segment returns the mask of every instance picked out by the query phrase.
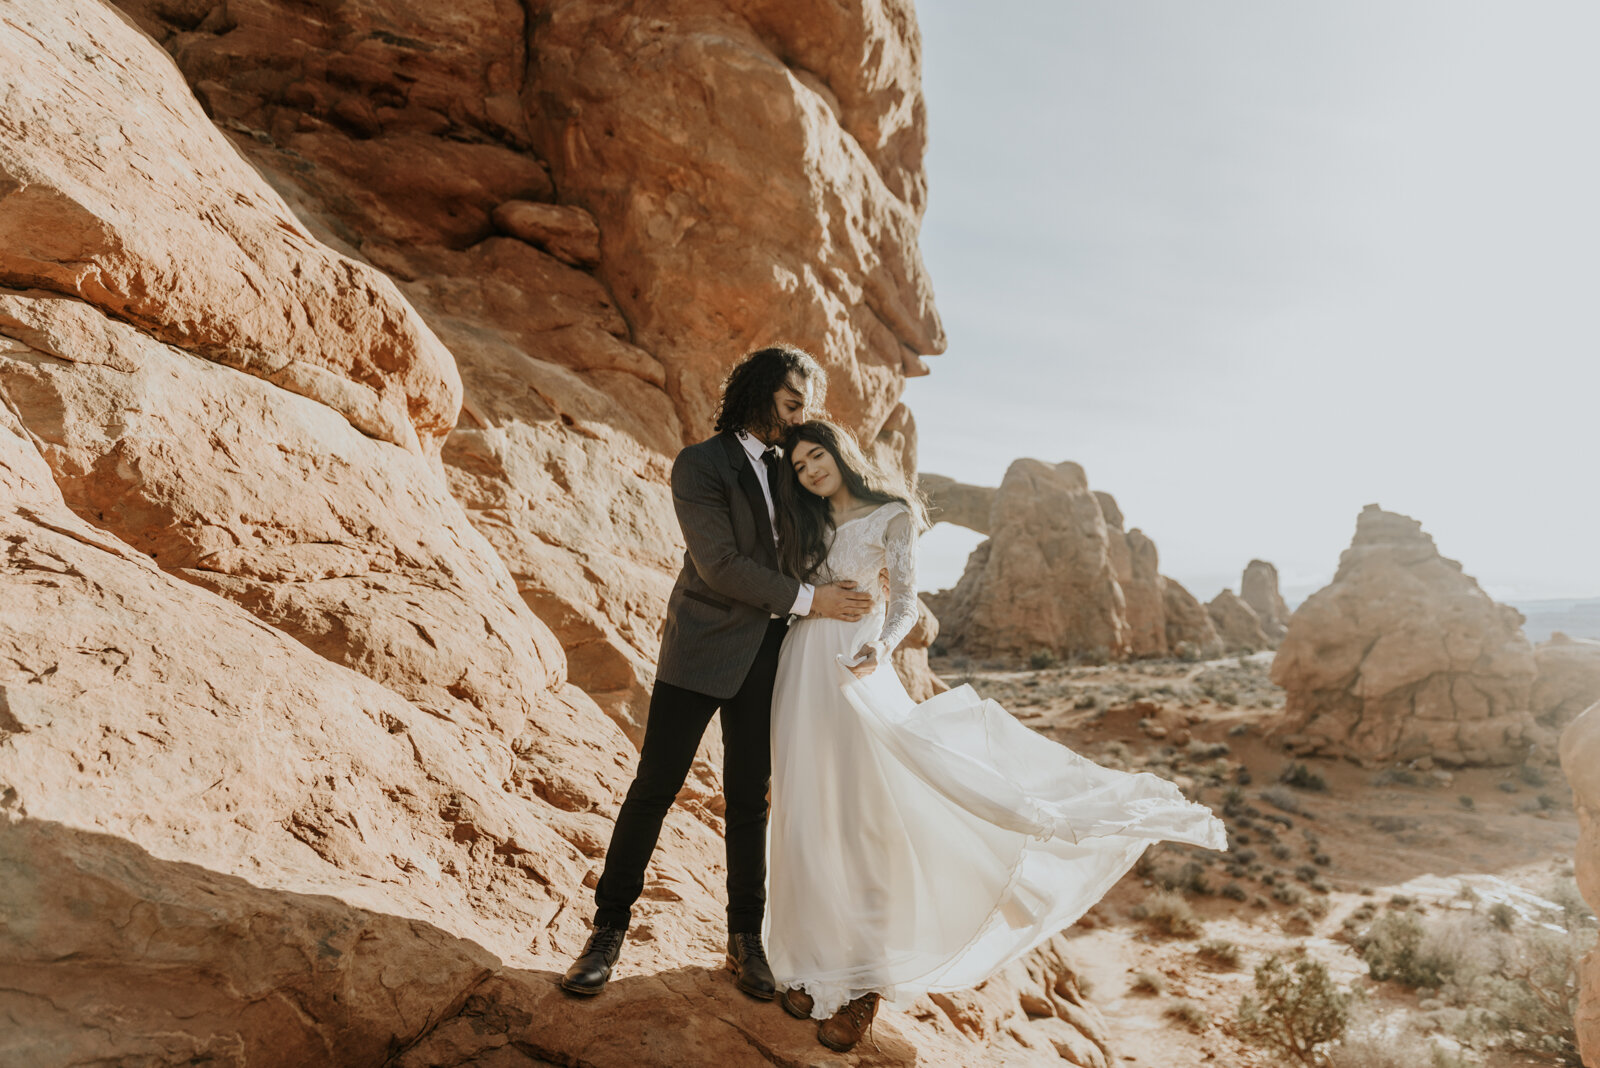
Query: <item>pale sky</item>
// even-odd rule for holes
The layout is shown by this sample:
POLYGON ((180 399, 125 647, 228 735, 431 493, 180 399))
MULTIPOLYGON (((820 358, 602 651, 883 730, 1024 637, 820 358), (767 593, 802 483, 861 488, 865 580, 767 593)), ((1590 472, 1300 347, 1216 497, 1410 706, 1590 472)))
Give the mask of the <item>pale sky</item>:
MULTIPOLYGON (((1366 502, 1418 517, 1440 546, 1499 599, 1600 595, 1600 115, 1600 6, 1585 0, 1482 3, 1351 0, 1320 4, 1225 0, 919 0, 930 130, 930 204, 922 239, 951 346, 906 393, 919 425, 921 469, 995 486, 1014 457, 1076 461, 1159 546, 1164 571, 1207 600, 1257 556, 1275 562, 1292 601, 1327 582, 1366 502)), ((925 540, 922 586, 952 585, 977 536, 942 525, 925 540)))

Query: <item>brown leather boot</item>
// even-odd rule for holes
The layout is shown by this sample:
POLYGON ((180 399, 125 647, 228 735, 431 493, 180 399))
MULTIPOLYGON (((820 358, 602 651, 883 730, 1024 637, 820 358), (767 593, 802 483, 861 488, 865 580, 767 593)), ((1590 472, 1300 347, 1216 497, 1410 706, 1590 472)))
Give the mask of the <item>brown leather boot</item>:
POLYGON ((814 999, 801 989, 790 988, 783 991, 780 997, 781 1005, 787 1013, 798 1019, 809 1019, 814 1007, 814 999))
POLYGON ((879 994, 869 993, 851 1001, 818 1026, 818 1039, 825 1046, 837 1052, 847 1052, 854 1047, 868 1030, 875 1016, 879 1001, 879 994))

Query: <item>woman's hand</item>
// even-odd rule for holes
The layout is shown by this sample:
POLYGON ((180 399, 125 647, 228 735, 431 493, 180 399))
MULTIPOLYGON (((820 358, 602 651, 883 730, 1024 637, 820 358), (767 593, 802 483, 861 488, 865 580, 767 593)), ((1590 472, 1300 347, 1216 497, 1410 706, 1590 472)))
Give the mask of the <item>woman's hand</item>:
POLYGON ((876 669, 878 665, 878 653, 875 646, 868 644, 861 647, 852 659, 859 662, 849 664, 849 669, 856 678, 861 679, 870 676, 876 669))

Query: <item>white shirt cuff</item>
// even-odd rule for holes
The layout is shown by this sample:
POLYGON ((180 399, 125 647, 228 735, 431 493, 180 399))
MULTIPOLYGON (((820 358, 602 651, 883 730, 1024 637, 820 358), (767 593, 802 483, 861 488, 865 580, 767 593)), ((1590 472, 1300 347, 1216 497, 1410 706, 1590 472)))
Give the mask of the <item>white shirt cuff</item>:
POLYGON ((809 615, 812 605, 815 591, 813 585, 802 583, 790 614, 802 617, 809 615))

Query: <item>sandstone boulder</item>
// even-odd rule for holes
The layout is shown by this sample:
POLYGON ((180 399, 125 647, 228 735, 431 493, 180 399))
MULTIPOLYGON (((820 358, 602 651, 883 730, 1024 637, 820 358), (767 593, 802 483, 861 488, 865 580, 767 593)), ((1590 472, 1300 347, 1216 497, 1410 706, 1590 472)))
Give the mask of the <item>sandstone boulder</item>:
POLYGON ((1167 646, 1176 654, 1188 654, 1193 658, 1210 658, 1222 655, 1225 647, 1207 608, 1182 585, 1169 577, 1162 577, 1162 590, 1167 646))
POLYGON ((1110 493, 1088 490, 1081 466, 1069 463, 1052 466, 1021 459, 1013 464, 999 490, 964 484, 936 474, 920 477, 934 522, 950 522, 991 536, 974 551, 957 586, 925 598, 942 620, 945 650, 968 655, 1014 658, 1040 652, 1093 658, 1154 657, 1173 655, 1216 655, 1223 648, 1207 611, 1182 586, 1159 574, 1159 555, 1155 543, 1139 529, 1125 530, 1123 513, 1110 493))
MULTIPOLYGON (((1560 739, 1561 766, 1574 793, 1574 804, 1579 822, 1579 840, 1576 847, 1576 876, 1580 890, 1590 905, 1600 912, 1600 702, 1578 715, 1567 727, 1560 739)), ((1579 1048, 1585 1064, 1600 1062, 1600 947, 1595 947, 1583 958, 1580 969, 1581 997, 1575 1021, 1579 1048)))
POLYGON ((72 20, 46 18, 45 4, 13 4, 0 45, 0 66, 34 73, 25 87, 11 83, 0 111, 0 276, 10 288, 36 289, 83 303, 176 347, 318 401, 375 438, 433 454, 453 425, 460 400, 460 382, 452 356, 380 272, 319 246, 283 202, 213 128, 167 58, 154 48, 126 49, 130 28, 102 3, 85 4, 72 20), (65 70, 60 57, 78 48, 65 70))
POLYGON ((1130 649, 1125 604, 1112 557, 1113 533, 1080 465, 1069 462, 1055 465, 1024 459, 1012 462, 994 498, 991 536, 973 552, 956 587, 926 597, 940 621, 945 649, 974 656, 1024 658, 1041 651, 1055 655, 1086 653, 1104 658, 1125 656, 1130 649))
POLYGON ((1227 588, 1216 595, 1206 608, 1226 653, 1252 652, 1268 648, 1270 644, 1259 617, 1251 606, 1227 588))
POLYGON ((1533 652, 1521 630, 1521 614, 1490 599, 1456 562, 1443 557, 1416 520, 1369 505, 1358 518, 1355 536, 1331 584, 1312 596, 1295 612, 1272 668, 1272 680, 1286 690, 1286 732, 1296 748, 1380 761, 1428 756, 1445 763, 1503 763, 1520 761, 1532 739, 1531 695, 1536 669, 1533 652))
POLYGON ((1600 700, 1600 641, 1573 639, 1560 632, 1555 632, 1550 639, 1535 647, 1534 654, 1537 673, 1532 692, 1531 709, 1541 724, 1556 729, 1562 728, 1590 705, 1600 700))
POLYGON ((1265 636, 1274 648, 1279 644, 1286 632, 1290 614, 1287 606, 1279 591, 1278 571, 1271 563, 1253 558, 1246 567, 1241 578, 1240 599, 1256 613, 1265 636))

